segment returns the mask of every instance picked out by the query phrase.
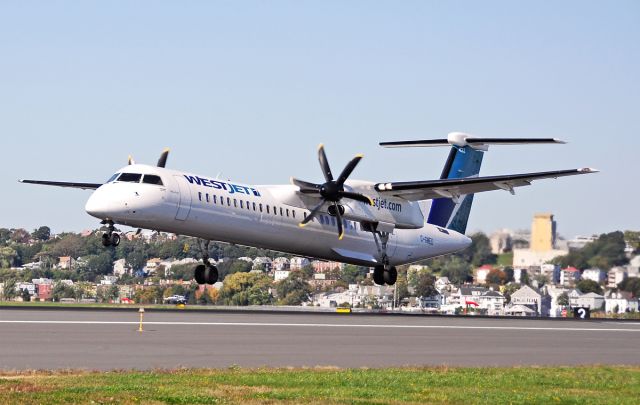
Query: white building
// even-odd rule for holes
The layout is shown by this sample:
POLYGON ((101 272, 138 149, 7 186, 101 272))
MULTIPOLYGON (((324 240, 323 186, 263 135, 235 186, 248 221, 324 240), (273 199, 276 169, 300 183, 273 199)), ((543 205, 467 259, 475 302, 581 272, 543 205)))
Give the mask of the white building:
POLYGON ((610 288, 617 288, 618 284, 627 279, 628 275, 626 268, 622 267, 613 267, 608 273, 608 281, 607 286, 610 288))
POLYGON ((639 306, 638 299, 632 296, 632 294, 627 292, 614 292, 608 291, 605 295, 605 311, 608 313, 616 313, 621 314, 627 312, 638 312, 639 306))
POLYGON ((474 270, 474 280, 476 284, 485 284, 487 283, 486 279, 488 275, 493 269, 491 265, 484 265, 474 270))
POLYGON ((595 310, 602 309, 605 303, 604 296, 592 292, 584 294, 582 294, 579 290, 573 289, 569 295, 570 301, 570 305, 572 308, 579 307, 590 308, 588 309, 595 310))
POLYGON ((563 306, 559 305, 558 299, 563 293, 569 294, 570 290, 560 286, 546 285, 542 288, 550 298, 550 304, 549 317, 560 317, 562 313, 563 306))
POLYGON ((598 268, 594 268, 590 269, 587 269, 582 272, 581 278, 587 280, 591 280, 599 284, 603 283, 607 278, 607 273, 604 271, 598 268))
POLYGON ((510 302, 511 306, 522 305, 534 310, 538 316, 548 316, 549 300, 549 296, 544 296, 527 285, 525 285, 511 295, 511 300, 510 302))
POLYGON ((256 257, 253 262, 253 269, 262 269, 266 272, 267 272, 271 271, 272 265, 272 260, 268 257, 256 257))
POLYGON ((550 261, 556 257, 566 255, 569 251, 558 249, 553 249, 545 251, 537 251, 529 249, 514 249, 513 264, 513 268, 526 268, 532 266, 540 266, 550 261))
POLYGON ((546 277, 549 282, 553 284, 559 283, 560 279, 560 266, 552 264, 544 264, 540 266, 540 274, 546 277))
POLYGON ((100 284, 103 285, 113 285, 117 283, 118 277, 114 275, 107 275, 103 276, 102 280, 100 280, 100 284))
POLYGON ((573 267, 568 267, 560 270, 560 285, 567 287, 574 287, 576 283, 580 280, 580 274, 579 270, 573 267))
POLYGON ((125 259, 120 259, 113 262, 113 274, 119 277, 120 277, 126 274, 129 274, 131 269, 130 268, 127 264, 125 259))
POLYGON ((290 262, 288 258, 284 257, 276 257, 272 262, 272 269, 277 271, 280 270, 288 270, 290 267, 290 262))
POLYGON ((481 309, 485 309, 487 311, 487 315, 493 316, 504 315, 504 307, 506 299, 503 294, 496 291, 490 290, 479 296, 478 298, 481 309))
POLYGON ((275 270, 274 275, 274 281, 278 282, 279 281, 286 279, 290 275, 291 271, 289 269, 286 269, 282 270, 275 270))
POLYGON ((306 258, 302 257, 293 257, 290 261, 290 268, 293 270, 299 270, 306 266, 310 265, 310 261, 306 258))

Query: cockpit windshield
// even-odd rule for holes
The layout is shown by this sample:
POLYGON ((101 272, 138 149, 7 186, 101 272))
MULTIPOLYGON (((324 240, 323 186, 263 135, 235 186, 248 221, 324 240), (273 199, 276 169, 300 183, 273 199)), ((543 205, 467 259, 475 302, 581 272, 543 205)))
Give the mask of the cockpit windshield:
POLYGON ((115 179, 121 174, 119 173, 115 173, 114 175, 110 177, 108 181, 105 183, 110 183, 114 181, 115 181, 115 179))
POLYGON ((156 175, 153 175, 145 174, 142 182, 146 184, 161 185, 162 187, 163 183, 160 177, 156 175))
POLYGON ((118 179, 117 180, 121 182, 129 182, 136 183, 140 182, 142 175, 138 173, 122 173, 118 179))

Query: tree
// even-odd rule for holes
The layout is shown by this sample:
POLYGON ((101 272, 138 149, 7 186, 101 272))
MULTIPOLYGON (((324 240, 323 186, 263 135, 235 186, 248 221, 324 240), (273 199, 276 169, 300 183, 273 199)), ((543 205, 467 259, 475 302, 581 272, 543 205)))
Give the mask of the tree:
POLYGON ((30 233, 24 229, 23 228, 19 228, 17 229, 13 229, 12 232, 11 236, 11 240, 16 243, 20 243, 24 244, 28 243, 31 237, 30 233))
POLYGON ((595 267, 604 269, 608 269, 612 267, 626 264, 628 260, 624 251, 626 246, 625 237, 622 232, 618 231, 600 235, 597 240, 586 245, 581 249, 572 251, 567 255, 558 257, 552 260, 553 263, 558 264, 563 267, 573 266, 579 269, 585 269, 589 267, 595 267))
POLYGON ((624 232, 624 238, 627 243, 634 249, 634 253, 639 253, 640 251, 640 232, 628 230, 624 232))
POLYGON ((271 278, 261 273, 252 273, 238 272, 225 277, 224 284, 220 292, 220 298, 225 305, 237 305, 241 306, 252 305, 262 305, 271 303, 272 299, 271 295, 269 291, 272 283, 271 278))
POLYGON ((75 298, 75 293, 74 288, 66 284, 58 282, 54 286, 52 292, 52 297, 53 301, 59 302, 63 298, 75 298))
POLYGON ((21 290, 21 297, 24 302, 28 302, 31 300, 31 296, 27 288, 21 290))
POLYGON ((640 278, 629 278, 625 280, 618 284, 618 288, 619 288, 623 291, 629 292, 633 294, 635 298, 636 297, 640 297, 640 278))
POLYGON ((507 276, 505 272, 499 269, 493 269, 487 274, 486 278, 486 282, 487 284, 498 285, 502 285, 506 283, 507 281, 507 276))
POLYGON ((0 268, 8 268, 12 266, 17 254, 16 250, 11 247, 7 246, 3 247, 0 247, 0 268))
POLYGON ((299 305, 308 300, 311 293, 311 287, 304 277, 304 274, 299 270, 295 270, 290 272, 289 276, 286 279, 282 280, 276 284, 276 290, 279 299, 277 304, 284 305, 299 305))
POLYGON ((11 300, 15 298, 17 294, 16 291, 16 280, 14 279, 9 279, 5 281, 3 289, 3 298, 6 300, 11 300))
POLYGON ((49 227, 47 226, 42 226, 38 228, 32 233, 32 237, 38 240, 43 241, 47 241, 49 240, 51 235, 51 231, 49 227))
POLYGON ((430 297, 435 295, 438 293, 435 288, 434 284, 436 280, 434 275, 427 270, 420 270, 412 277, 413 281, 414 292, 416 296, 421 297, 430 297))
POLYGON ((475 268, 484 264, 496 264, 497 256, 492 253, 491 250, 490 239, 483 233, 479 232, 471 235, 472 243, 469 249, 473 252, 472 256, 471 263, 475 268))
POLYGON ((584 280, 580 280, 576 285, 576 288, 580 290, 583 293, 588 293, 592 292, 598 294, 602 294, 602 287, 596 282, 592 280, 586 279, 582 279, 584 280))
POLYGON ((557 300, 557 304, 562 307, 568 307, 570 304, 570 302, 568 294, 565 292, 564 292, 558 296, 557 300))
POLYGON ((470 265, 459 257, 453 256, 443 267, 441 271, 441 275, 449 278, 450 281, 454 284, 461 284, 465 282, 470 281, 472 278, 470 265))

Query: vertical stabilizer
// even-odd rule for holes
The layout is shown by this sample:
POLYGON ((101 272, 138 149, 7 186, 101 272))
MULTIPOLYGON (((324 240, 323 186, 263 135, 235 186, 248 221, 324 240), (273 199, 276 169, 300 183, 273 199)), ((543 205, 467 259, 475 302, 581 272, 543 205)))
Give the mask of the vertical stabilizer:
MULTIPOLYGON (((432 224, 451 229, 464 234, 465 233, 474 195, 469 194, 460 196, 456 199, 444 198, 440 198, 433 200, 427 222, 432 224)), ((441 175, 440 179, 453 179, 478 176, 483 158, 484 151, 474 149, 469 146, 461 147, 453 146, 449 154, 441 175)))

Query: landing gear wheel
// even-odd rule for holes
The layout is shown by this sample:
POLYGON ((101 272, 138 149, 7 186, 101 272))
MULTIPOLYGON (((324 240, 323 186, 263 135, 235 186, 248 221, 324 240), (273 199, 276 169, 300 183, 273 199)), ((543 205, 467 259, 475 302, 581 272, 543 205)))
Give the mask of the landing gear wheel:
POLYGON ((397 279, 397 270, 395 266, 391 266, 388 270, 385 270, 383 275, 384 281, 387 285, 391 285, 390 286, 395 284, 397 279))
POLYGON ((384 267, 385 266, 379 265, 374 267, 373 278, 375 284, 380 285, 384 285, 385 281, 384 274, 385 274, 384 267))
POLYGON ((111 245, 111 239, 109 235, 109 234, 106 233, 102 235, 102 245, 106 247, 112 246, 111 245))
POLYGON ((110 243, 112 246, 117 247, 120 243, 121 239, 118 233, 113 233, 110 238, 110 243))
POLYGON ((206 266, 204 264, 200 264, 195 267, 194 272, 194 277, 198 285, 206 284, 205 273, 206 266))
POLYGON ((215 284, 218 280, 218 271, 216 267, 214 266, 206 266, 204 273, 204 277, 207 284, 215 284))

